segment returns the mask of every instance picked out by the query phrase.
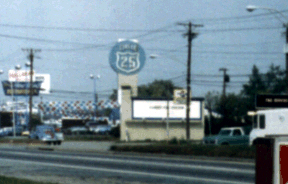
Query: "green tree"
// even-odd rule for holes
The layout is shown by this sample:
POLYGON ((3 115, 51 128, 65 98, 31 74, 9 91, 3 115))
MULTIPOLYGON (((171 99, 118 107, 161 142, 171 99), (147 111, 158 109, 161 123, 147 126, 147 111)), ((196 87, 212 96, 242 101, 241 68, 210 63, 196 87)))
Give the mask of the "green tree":
POLYGON ((217 104, 217 112, 219 112, 222 116, 222 125, 225 126, 235 126, 240 124, 243 123, 244 117, 245 119, 247 109, 246 108, 245 102, 243 102, 242 97, 241 95, 237 95, 233 93, 229 94, 224 98, 225 97, 221 97, 217 104))
POLYGON ((243 85, 242 91, 238 94, 229 94, 224 97, 214 92, 208 92, 205 97, 206 108, 211 112, 212 110, 222 115, 220 119, 212 121, 212 133, 217 133, 221 127, 226 126, 241 126, 245 124, 250 126, 251 122, 251 117, 248 117, 247 112, 250 111, 255 110, 255 98, 257 94, 281 94, 285 93, 286 88, 287 84, 285 80, 285 71, 280 68, 279 66, 275 66, 272 64, 266 74, 261 74, 258 68, 254 65, 252 69, 252 73, 247 83, 243 85))
MULTIPOLYGON (((146 85, 142 85, 138 86, 138 97, 142 97, 159 98, 165 98, 169 97, 170 99, 173 95, 174 91, 174 89, 180 89, 180 87, 175 86, 171 80, 154 80, 153 82, 146 85)), ((117 90, 114 89, 112 94, 110 95, 109 99, 114 100, 118 99, 117 98, 117 90)))
POLYGON ((117 90, 115 89, 113 89, 113 92, 109 97, 110 100, 117 100, 117 90))
POLYGON ((255 99, 257 94, 281 94, 285 92, 286 88, 285 74, 284 70, 280 70, 280 66, 275 66, 272 64, 269 69, 267 73, 262 75, 259 72, 258 68, 254 65, 252 71, 252 75, 251 75, 248 83, 243 85, 243 89, 242 89, 241 93, 243 96, 243 100, 246 102, 248 111, 249 110, 255 110, 255 99))
POLYGON ((272 64, 269 69, 269 70, 264 76, 266 84, 266 91, 269 93, 276 94, 280 94, 285 92, 286 88, 285 75, 285 71, 280 69, 280 66, 275 66, 272 64))
POLYGON ((248 83, 243 85, 243 88, 241 92, 249 110, 255 110, 255 95, 259 93, 264 93, 267 91, 267 87, 264 82, 263 78, 259 72, 259 69, 254 65, 252 69, 252 74, 249 79, 249 81, 248 83))
POLYGON ((168 97, 172 97, 174 89, 178 89, 180 87, 175 86, 171 80, 155 80, 155 81, 147 85, 142 85, 138 87, 138 97, 152 97, 156 98, 159 97, 163 97, 167 98, 168 97))

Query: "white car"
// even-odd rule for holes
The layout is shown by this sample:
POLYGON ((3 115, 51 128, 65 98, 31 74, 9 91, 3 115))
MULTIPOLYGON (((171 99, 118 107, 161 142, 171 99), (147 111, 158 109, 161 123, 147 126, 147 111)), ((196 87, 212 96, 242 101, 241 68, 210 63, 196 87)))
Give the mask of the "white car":
POLYGON ((55 130, 53 126, 45 125, 39 125, 38 127, 37 125, 35 131, 32 131, 29 136, 30 139, 37 139, 46 143, 49 144, 53 143, 55 145, 60 145, 64 139, 64 136, 62 132, 58 129, 55 130))

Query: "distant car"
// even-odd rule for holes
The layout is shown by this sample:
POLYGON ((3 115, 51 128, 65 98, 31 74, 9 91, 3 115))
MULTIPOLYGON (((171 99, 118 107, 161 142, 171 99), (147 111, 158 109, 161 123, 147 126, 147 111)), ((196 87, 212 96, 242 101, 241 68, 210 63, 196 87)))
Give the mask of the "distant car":
POLYGON ((3 137, 8 135, 8 132, 6 131, 2 128, 1 130, 0 128, 0 137, 3 137))
MULTIPOLYGON (((0 136, 12 136, 14 135, 14 131, 13 127, 3 127, 5 128, 1 128, 0 131, 0 136)), ((16 126, 15 129, 15 134, 16 136, 20 136, 23 130, 23 128, 21 127, 16 126)))
POLYGON ((68 132, 72 134, 86 134, 88 132, 88 128, 84 126, 76 126, 68 128, 67 132, 68 132))
POLYGON ((92 121, 88 121, 85 125, 87 127, 88 131, 93 133, 95 128, 99 125, 100 125, 99 122, 91 120, 92 121))
POLYGON ((98 125, 97 127, 93 129, 93 131, 94 133, 104 135, 108 135, 111 131, 111 126, 109 125, 98 125))
POLYGON ((20 134, 23 136, 29 136, 30 134, 30 132, 28 131, 24 131, 20 134))
POLYGON ((48 144, 60 145, 64 139, 63 133, 60 131, 61 132, 56 132, 53 126, 45 125, 38 125, 40 126, 36 126, 36 129, 30 133, 29 138, 32 139, 37 139, 42 141, 48 144))

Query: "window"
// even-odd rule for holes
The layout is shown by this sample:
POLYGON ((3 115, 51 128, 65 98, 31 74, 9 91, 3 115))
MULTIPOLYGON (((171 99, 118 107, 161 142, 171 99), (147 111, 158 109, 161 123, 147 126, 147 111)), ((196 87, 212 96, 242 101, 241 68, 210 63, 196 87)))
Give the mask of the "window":
POLYGON ((231 131, 232 130, 221 130, 219 133, 219 135, 230 135, 231 131))
POLYGON ((253 117, 253 128, 257 128, 258 127, 257 124, 257 117, 259 116, 256 115, 254 116, 253 117))
POLYGON ((233 135, 236 136, 241 136, 241 131, 236 129, 235 131, 234 129, 233 135))
POLYGON ((260 115, 259 118, 259 124, 260 122, 259 126, 260 124, 260 129, 265 129, 265 115, 260 115))

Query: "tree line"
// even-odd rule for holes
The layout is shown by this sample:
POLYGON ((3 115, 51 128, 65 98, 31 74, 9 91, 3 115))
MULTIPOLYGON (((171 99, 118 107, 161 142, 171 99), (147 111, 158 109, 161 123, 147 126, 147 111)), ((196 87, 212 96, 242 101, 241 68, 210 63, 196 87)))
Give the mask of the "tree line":
POLYGON ((219 131, 221 127, 230 126, 251 126, 252 122, 252 118, 246 114, 250 111, 255 111, 256 95, 259 94, 285 94, 287 90, 287 81, 285 75, 285 70, 280 69, 280 66, 275 66, 272 64, 269 69, 266 73, 260 73, 259 69, 254 65, 252 69, 250 77, 248 82, 243 85, 242 88, 238 94, 232 93, 228 94, 225 98, 223 95, 216 92, 208 92, 205 97, 205 105, 210 115, 214 112, 221 114, 221 118, 217 118, 210 116, 211 118, 207 119, 206 123, 207 127, 205 131, 206 134, 210 133, 215 134, 219 131), (209 124, 211 127, 211 133, 209 128, 209 124))

